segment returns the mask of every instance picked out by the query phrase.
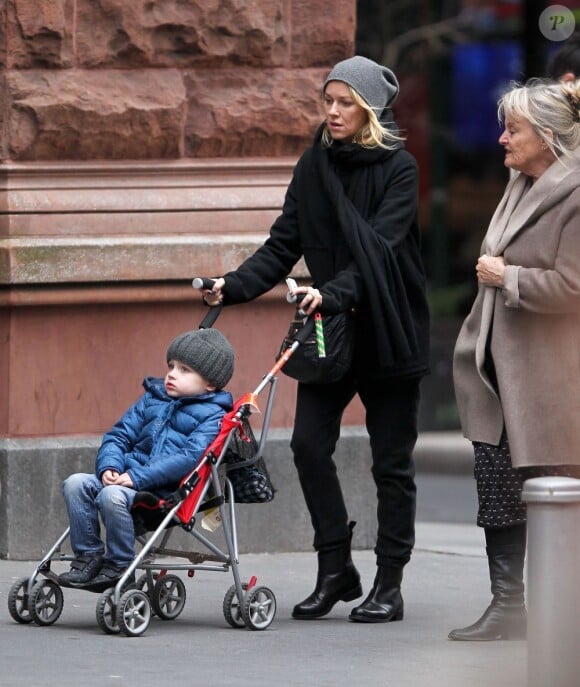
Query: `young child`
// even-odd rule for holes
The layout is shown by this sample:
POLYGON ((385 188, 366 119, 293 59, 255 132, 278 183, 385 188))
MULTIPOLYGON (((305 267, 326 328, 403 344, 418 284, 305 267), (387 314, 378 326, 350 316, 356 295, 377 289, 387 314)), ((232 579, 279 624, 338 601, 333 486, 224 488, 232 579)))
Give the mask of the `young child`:
POLYGON ((60 574, 59 581, 63 586, 88 587, 94 591, 101 591, 116 584, 134 558, 135 532, 131 509, 137 491, 151 491, 164 498, 175 491, 184 475, 194 467, 218 433, 223 416, 234 405, 231 394, 222 390, 232 377, 234 365, 234 352, 226 337, 215 329, 200 329, 181 334, 170 343, 167 352, 168 371, 164 379, 149 377, 144 380, 145 393, 104 436, 96 458, 95 474, 78 473, 70 476, 63 482, 63 493, 69 517, 71 546, 75 556, 70 571, 60 574), (99 515, 106 530, 106 548, 100 536, 99 515))

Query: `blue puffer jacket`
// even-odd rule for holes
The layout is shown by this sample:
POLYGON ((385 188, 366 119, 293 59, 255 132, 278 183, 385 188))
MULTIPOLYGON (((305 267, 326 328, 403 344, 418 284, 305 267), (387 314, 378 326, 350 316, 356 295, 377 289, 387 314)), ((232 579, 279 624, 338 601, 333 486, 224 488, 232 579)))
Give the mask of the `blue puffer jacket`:
POLYGON ((163 498, 173 492, 184 475, 194 467, 218 433, 223 415, 232 408, 233 400, 230 393, 223 391, 209 392, 198 396, 175 399, 166 394, 162 379, 149 377, 142 382, 146 392, 120 419, 104 437, 96 458, 96 473, 99 479, 105 470, 110 469, 129 474, 137 491, 153 491, 163 498))

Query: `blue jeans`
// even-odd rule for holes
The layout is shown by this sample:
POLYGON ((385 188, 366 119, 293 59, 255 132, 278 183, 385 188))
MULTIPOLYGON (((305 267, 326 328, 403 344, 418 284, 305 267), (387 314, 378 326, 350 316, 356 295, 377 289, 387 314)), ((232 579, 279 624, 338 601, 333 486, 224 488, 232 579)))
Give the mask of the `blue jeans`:
POLYGON ((88 556, 103 555, 106 563, 117 568, 126 568, 134 559, 135 530, 133 520, 130 512, 136 493, 134 489, 116 485, 104 486, 95 474, 77 473, 67 478, 63 484, 63 494, 69 518, 71 546, 75 556, 88 556), (106 530, 106 550, 100 535, 100 526, 99 515, 106 530))

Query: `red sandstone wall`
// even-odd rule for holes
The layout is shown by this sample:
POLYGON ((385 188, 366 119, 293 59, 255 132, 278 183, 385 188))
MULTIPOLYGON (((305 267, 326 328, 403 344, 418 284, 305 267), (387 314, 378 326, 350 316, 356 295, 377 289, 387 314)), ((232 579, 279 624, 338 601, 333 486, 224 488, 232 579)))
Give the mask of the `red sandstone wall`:
MULTIPOLYGON (((167 339, 183 329, 197 326, 202 311, 189 286, 192 276, 231 269, 262 241, 283 200, 283 192, 296 157, 310 139, 321 118, 317 108, 321 81, 330 65, 354 52, 355 0, 338 0, 330 7, 319 0, 4 0, 0 6, 0 436, 15 437, 102 433, 137 396, 143 375, 161 373, 167 339)), ((232 391, 236 396, 254 387, 270 366, 290 316, 282 294, 270 294, 256 303, 225 313, 219 325, 236 346, 238 361, 232 391)), ((290 426, 293 414, 294 384, 282 376, 272 426, 290 426)), ((360 407, 346 414, 354 424, 361 424, 360 407)))
POLYGON ((0 116, 3 127, 0 156, 3 161, 171 159, 216 156, 233 157, 295 155, 310 138, 318 118, 315 107, 322 73, 337 60, 351 54, 354 46, 355 0, 337 0, 330 9, 319 0, 74 0, 7 0, 0 12, 0 65, 4 82, 0 116))

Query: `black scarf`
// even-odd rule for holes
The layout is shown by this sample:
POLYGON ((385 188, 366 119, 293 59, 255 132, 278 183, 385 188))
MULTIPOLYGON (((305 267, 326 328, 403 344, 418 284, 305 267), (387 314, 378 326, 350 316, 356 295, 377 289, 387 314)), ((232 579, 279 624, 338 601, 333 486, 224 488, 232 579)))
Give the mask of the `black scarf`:
POLYGON ((385 240, 375 232, 364 218, 369 216, 369 210, 383 192, 382 163, 395 152, 380 147, 368 149, 356 144, 333 144, 329 149, 321 146, 322 124, 315 137, 313 152, 318 176, 313 181, 311 192, 317 194, 319 203, 327 203, 329 217, 336 215, 341 229, 364 284, 376 340, 380 367, 389 367, 413 357, 418 351, 417 337, 404 283, 394 253, 385 240), (344 187, 334 167, 350 169, 348 187, 344 187))

